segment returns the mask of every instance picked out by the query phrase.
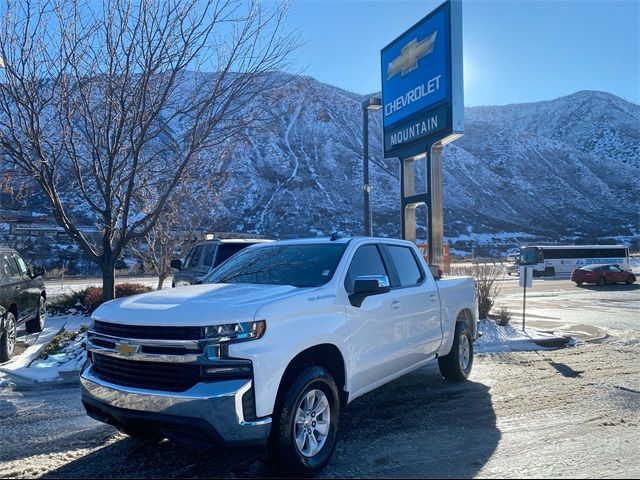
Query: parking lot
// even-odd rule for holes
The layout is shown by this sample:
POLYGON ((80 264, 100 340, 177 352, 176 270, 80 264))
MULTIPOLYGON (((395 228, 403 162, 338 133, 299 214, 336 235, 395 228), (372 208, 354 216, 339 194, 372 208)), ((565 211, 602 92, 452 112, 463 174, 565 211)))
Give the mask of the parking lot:
MULTIPOLYGON (((637 367, 640 350, 640 327, 637 315, 640 292, 636 287, 577 288, 567 280, 536 280, 528 295, 527 310, 532 321, 571 323, 575 321, 599 326, 610 335, 605 339, 559 350, 477 356, 471 381, 461 385, 446 384, 433 366, 419 370, 351 403, 342 416, 340 440, 334 457, 323 477, 541 477, 585 477, 590 476, 637 477, 640 473, 637 450, 640 439, 640 374, 637 367)), ((260 451, 229 451, 181 446, 169 443, 147 444, 124 436, 112 428, 93 421, 84 414, 75 382, 59 385, 17 382, 0 393, 0 477, 35 476, 74 478, 81 477, 229 477, 270 475, 260 461, 260 451)), ((516 279, 506 281, 497 305, 508 305, 517 324, 522 298, 516 279)))
MULTIPOLYGON (((344 413, 336 455, 323 475, 327 477, 379 476, 394 477, 570 477, 606 476, 631 478, 640 474, 637 459, 640 419, 640 380, 637 368, 639 337, 633 342, 610 339, 603 343, 547 352, 516 353, 478 357, 471 381, 461 385, 446 384, 433 367, 419 370, 353 402, 344 413)), ((0 476, 7 478, 19 476, 82 477, 212 477, 265 476, 270 473, 261 465, 259 451, 224 451, 175 445, 170 443, 146 444, 129 438, 84 416, 75 385, 44 387, 18 386, 1 394, 0 410, 3 432, 0 442, 0 476)))

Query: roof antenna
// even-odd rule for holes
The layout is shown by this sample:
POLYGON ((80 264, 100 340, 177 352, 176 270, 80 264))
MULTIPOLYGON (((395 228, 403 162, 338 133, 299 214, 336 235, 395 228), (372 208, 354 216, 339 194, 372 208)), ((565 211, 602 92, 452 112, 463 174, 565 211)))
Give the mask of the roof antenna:
POLYGON ((337 232, 333 232, 330 238, 330 241, 336 241, 340 239, 341 239, 341 235, 337 232))

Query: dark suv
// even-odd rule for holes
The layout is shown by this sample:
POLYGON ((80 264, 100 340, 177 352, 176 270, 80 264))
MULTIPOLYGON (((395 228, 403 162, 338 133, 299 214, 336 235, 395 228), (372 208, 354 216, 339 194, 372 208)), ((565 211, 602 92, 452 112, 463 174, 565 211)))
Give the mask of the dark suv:
POLYGON ((184 260, 176 259, 172 260, 171 267, 180 270, 174 274, 172 287, 196 284, 198 280, 205 276, 215 267, 216 267, 236 253, 247 247, 258 243, 270 241, 271 240, 251 239, 218 239, 204 241, 195 245, 189 252, 184 260))
POLYGON ((28 265, 24 260, 15 250, 0 246, 0 363, 8 361, 12 356, 15 349, 18 325, 25 323, 25 327, 28 333, 40 332, 44 326, 46 311, 46 295, 43 278, 44 268, 40 266, 28 265))

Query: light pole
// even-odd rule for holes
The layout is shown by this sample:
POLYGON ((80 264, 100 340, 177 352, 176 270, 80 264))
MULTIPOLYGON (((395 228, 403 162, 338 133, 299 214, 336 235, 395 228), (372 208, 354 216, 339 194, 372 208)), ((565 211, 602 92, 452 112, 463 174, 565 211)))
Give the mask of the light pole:
POLYGON ((378 110, 382 108, 381 99, 380 97, 369 97, 362 102, 363 114, 363 183, 364 207, 364 234, 367 236, 373 236, 372 227, 372 215, 370 201, 371 186, 369 182, 369 165, 368 142, 368 112, 371 110, 378 110))

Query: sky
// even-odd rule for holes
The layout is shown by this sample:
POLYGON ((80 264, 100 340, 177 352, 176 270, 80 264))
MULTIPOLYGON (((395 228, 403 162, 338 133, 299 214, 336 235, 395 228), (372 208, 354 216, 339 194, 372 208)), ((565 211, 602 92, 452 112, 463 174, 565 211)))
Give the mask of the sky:
MULTIPOLYGON (((465 106, 496 105, 554 99, 581 90, 599 90, 612 93, 640 105, 640 0, 463 0, 463 31, 465 106)), ((408 1, 404 0, 294 0, 288 21, 290 28, 298 28, 304 43, 295 56, 294 68, 321 81, 361 94, 380 92, 380 50, 443 1, 439 0, 408 1)))

